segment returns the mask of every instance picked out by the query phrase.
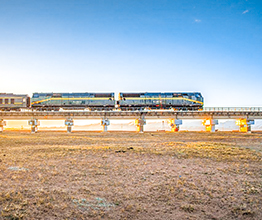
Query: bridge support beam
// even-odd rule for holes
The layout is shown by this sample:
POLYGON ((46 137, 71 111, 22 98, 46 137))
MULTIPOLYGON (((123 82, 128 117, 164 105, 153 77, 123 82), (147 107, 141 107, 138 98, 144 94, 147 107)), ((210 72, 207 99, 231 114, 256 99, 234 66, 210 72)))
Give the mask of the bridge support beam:
POLYGON ((254 120, 247 119, 241 118, 240 120, 239 118, 236 122, 236 125, 240 126, 239 127, 239 131, 242 132, 247 132, 251 133, 251 125, 254 125, 254 120))
POLYGON ((40 126, 40 121, 39 123, 38 119, 32 119, 28 121, 28 124, 31 125, 31 133, 37 133, 38 129, 39 124, 40 126))
POLYGON ((74 124, 74 123, 73 119, 69 119, 71 118, 65 120, 65 124, 67 127, 67 132, 70 133, 72 132, 72 127, 74 124))
POLYGON ((139 133, 143 133, 144 131, 144 125, 146 125, 146 120, 142 117, 140 118, 135 120, 135 124, 137 128, 137 130, 139 133))
POLYGON ((101 120, 102 130, 102 132, 107 132, 108 128, 109 124, 110 126, 110 121, 106 118, 105 118, 101 120))
POLYGON ((6 127, 6 121, 5 121, 2 119, 0 119, 0 133, 3 132, 4 128, 5 125, 6 127))
POLYGON ((209 118, 210 119, 207 119, 203 120, 202 124, 206 127, 206 131, 209 132, 215 132, 215 125, 218 125, 218 120, 209 118))
POLYGON ((168 120, 170 127, 171 125, 171 132, 178 132, 179 130, 179 126, 182 125, 182 120, 176 119, 169 119, 169 122, 168 120))

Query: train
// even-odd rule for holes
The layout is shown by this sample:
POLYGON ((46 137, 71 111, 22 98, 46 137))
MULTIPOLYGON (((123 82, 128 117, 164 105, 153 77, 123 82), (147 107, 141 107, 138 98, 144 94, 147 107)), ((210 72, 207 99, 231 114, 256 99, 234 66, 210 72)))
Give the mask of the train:
POLYGON ((6 111, 15 110, 19 111, 23 109, 31 109, 37 111, 49 111, 70 110, 85 110, 87 109, 92 111, 105 110, 103 111, 118 110, 126 111, 137 110, 147 110, 154 109, 152 110, 162 109, 169 110, 167 109, 188 111, 197 110, 203 110, 204 98, 200 92, 150 92, 130 93, 120 92, 118 95, 118 99, 115 99, 115 92, 105 93, 92 93, 88 92, 78 93, 43 93, 35 92, 31 97, 26 94, 0 93, 0 111, 6 111))

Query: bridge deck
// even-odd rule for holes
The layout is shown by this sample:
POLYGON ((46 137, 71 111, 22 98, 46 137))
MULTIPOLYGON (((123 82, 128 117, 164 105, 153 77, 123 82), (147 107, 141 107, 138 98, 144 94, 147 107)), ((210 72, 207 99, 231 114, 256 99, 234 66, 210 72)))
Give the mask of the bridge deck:
POLYGON ((203 119, 207 118, 222 119, 237 119, 241 118, 254 119, 262 119, 262 109, 259 108, 254 110, 255 109, 234 110, 230 109, 227 110, 223 109, 219 110, 210 108, 211 109, 204 109, 204 111, 165 111, 167 110, 159 111, 102 111, 0 111, 0 119, 9 120, 28 120, 33 118, 38 119, 48 119, 52 120, 61 119, 69 119, 67 118, 76 119, 99 119, 103 118, 114 119, 134 119, 142 117, 146 119, 166 119, 170 118, 185 119, 203 119))

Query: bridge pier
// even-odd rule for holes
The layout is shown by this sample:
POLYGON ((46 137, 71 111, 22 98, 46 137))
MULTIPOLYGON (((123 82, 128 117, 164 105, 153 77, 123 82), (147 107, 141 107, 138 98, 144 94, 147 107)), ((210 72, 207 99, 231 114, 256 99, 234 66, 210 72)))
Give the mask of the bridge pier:
POLYGON ((107 132, 108 128, 109 124, 110 126, 110 121, 106 118, 105 118, 101 120, 102 130, 102 132, 107 132))
POLYGON ((0 133, 3 132, 4 128, 5 125, 6 127, 6 121, 5 121, 2 119, 0 119, 0 133))
POLYGON ((239 127, 239 131, 242 132, 247 132, 251 133, 251 125, 254 125, 254 120, 247 119, 241 118, 240 120, 239 118, 236 122, 236 125, 240 126, 239 127))
POLYGON ((178 132, 179 130, 179 126, 182 125, 182 120, 176 119, 169 119, 169 124, 171 127, 171 132, 178 132))
POLYGON ((210 119, 207 119, 203 120, 202 124, 206 127, 206 131, 209 132, 215 132, 215 125, 218 125, 218 120, 209 118, 210 119))
POLYGON ((28 121, 28 124, 31 125, 31 133, 37 133, 38 129, 39 124, 40 126, 40 121, 39 123, 38 119, 32 119, 28 121))
POLYGON ((70 133, 72 132, 72 127, 74 124, 74 123, 73 119, 69 119, 71 118, 65 120, 65 124, 67 127, 67 132, 70 133))
POLYGON ((135 120, 135 124, 137 128, 137 130, 139 133, 143 133, 144 131, 144 125, 146 125, 146 120, 142 117, 140 118, 135 120))

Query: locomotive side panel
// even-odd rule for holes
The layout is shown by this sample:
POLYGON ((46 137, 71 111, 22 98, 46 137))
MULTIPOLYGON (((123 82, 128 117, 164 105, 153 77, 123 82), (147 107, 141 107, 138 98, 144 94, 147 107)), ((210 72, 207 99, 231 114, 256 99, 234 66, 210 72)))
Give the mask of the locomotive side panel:
POLYGON ((170 107, 174 108, 183 109, 193 110, 202 109, 203 107, 203 98, 201 94, 199 93, 175 93, 171 94, 169 93, 165 93, 165 98, 162 99, 166 100, 163 102, 165 107, 166 108, 170 107))
POLYGON ((99 108, 97 107, 104 108, 112 108, 115 106, 114 97, 114 93, 34 93, 33 95, 31 104, 33 108, 68 108, 72 109, 76 108, 99 108))
POLYGON ((119 104, 120 108, 136 108, 145 107, 146 105, 145 98, 145 94, 143 93, 119 93, 119 104))
POLYGON ((180 109, 189 110, 198 110, 203 108, 203 98, 201 94, 202 93, 150 93, 144 92, 146 93, 120 93, 119 96, 119 104, 121 109, 140 108, 145 109, 143 108, 162 109, 168 109, 172 108, 180 110, 180 109))

